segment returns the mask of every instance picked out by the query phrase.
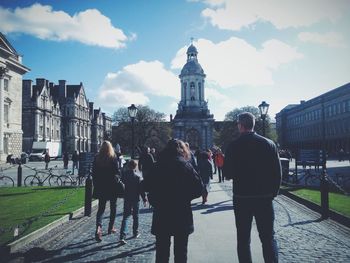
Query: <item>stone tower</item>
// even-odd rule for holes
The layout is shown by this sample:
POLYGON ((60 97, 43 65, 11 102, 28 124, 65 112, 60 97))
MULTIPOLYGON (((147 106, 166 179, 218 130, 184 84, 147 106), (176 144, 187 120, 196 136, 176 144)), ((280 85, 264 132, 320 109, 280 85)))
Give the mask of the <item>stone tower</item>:
POLYGON ((203 149, 211 148, 213 144, 213 133, 214 119, 208 108, 208 104, 205 100, 205 75, 203 70, 197 59, 198 52, 195 46, 192 43, 187 50, 187 61, 183 68, 179 76, 181 83, 181 99, 178 105, 178 109, 175 117, 173 121, 173 137, 189 142, 191 149, 203 149))

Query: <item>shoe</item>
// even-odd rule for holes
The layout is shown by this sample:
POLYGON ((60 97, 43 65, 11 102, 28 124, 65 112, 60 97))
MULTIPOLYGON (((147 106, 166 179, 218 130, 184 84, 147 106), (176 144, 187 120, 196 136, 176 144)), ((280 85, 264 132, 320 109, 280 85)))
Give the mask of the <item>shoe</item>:
POLYGON ((102 240, 102 230, 100 226, 99 226, 96 231, 95 235, 95 239, 97 242, 101 242, 102 240))
POLYGON ((137 233, 132 236, 135 238, 137 238, 141 236, 139 235, 141 234, 137 233))
POLYGON ((108 230, 108 234, 112 234, 113 232, 113 234, 117 232, 117 229, 114 227, 112 227, 112 228, 108 230))
POLYGON ((124 245, 128 243, 124 240, 126 239, 122 239, 121 238, 120 242, 123 246, 124 245))

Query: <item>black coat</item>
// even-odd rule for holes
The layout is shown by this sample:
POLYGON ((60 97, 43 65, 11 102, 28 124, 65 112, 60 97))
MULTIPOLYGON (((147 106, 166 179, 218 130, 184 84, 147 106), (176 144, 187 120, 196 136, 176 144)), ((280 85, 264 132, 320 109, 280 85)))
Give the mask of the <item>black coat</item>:
POLYGON ((110 159, 107 161, 101 163, 96 161, 96 156, 93 165, 92 171, 93 185, 94 186, 93 193, 94 198, 110 200, 112 199, 116 199, 118 194, 116 186, 117 182, 120 180, 119 173, 119 167, 117 158, 110 159))
POLYGON ((281 166, 278 153, 277 148, 272 141, 253 132, 242 133, 239 138, 231 143, 228 147, 225 154, 225 160, 223 170, 224 177, 228 179, 233 179, 233 191, 235 196, 254 197, 275 197, 278 193, 281 181, 281 166))
POLYGON ((150 174, 150 177, 146 180, 145 185, 148 189, 149 193, 149 202, 154 208, 152 226, 152 234, 156 235, 163 234, 168 235, 185 234, 189 234, 194 231, 193 218, 191 206, 191 200, 201 196, 203 188, 202 181, 190 163, 186 161, 181 157, 173 157, 175 158, 163 160, 166 158, 161 159, 154 167, 150 174))

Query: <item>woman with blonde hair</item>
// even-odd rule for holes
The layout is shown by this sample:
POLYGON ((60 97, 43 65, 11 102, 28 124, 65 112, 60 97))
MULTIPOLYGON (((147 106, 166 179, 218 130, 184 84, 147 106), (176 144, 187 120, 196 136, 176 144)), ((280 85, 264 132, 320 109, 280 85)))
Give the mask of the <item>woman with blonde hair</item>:
POLYGON ((102 217, 105 210, 106 202, 110 200, 110 217, 108 230, 108 234, 115 233, 116 231, 114 224, 115 219, 116 215, 116 203, 118 194, 116 185, 120 179, 119 164, 118 159, 110 142, 108 141, 104 141, 101 146, 99 153, 96 155, 93 163, 92 174, 94 189, 93 193, 93 197, 98 199, 98 210, 96 218, 96 227, 95 238, 98 242, 102 241, 102 217))

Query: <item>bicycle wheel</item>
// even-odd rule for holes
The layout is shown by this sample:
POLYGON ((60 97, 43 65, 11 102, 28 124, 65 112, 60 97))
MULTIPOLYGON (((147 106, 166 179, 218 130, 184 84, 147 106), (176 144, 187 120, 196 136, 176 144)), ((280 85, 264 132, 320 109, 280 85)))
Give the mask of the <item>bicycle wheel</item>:
POLYGON ((62 183, 61 185, 64 186, 71 186, 73 185, 73 181, 71 177, 70 179, 70 177, 66 175, 62 175, 61 177, 60 175, 60 179, 62 183))
POLYGON ((5 187, 13 187, 14 185, 14 181, 11 177, 7 176, 0 176, 0 186, 5 187))
POLYGON ((51 175, 49 179, 49 185, 52 186, 61 186, 62 184, 62 182, 59 176, 55 175, 51 175))
POLYGON ((39 186, 41 185, 40 181, 37 177, 33 175, 30 175, 26 177, 24 181, 25 186, 39 186))

